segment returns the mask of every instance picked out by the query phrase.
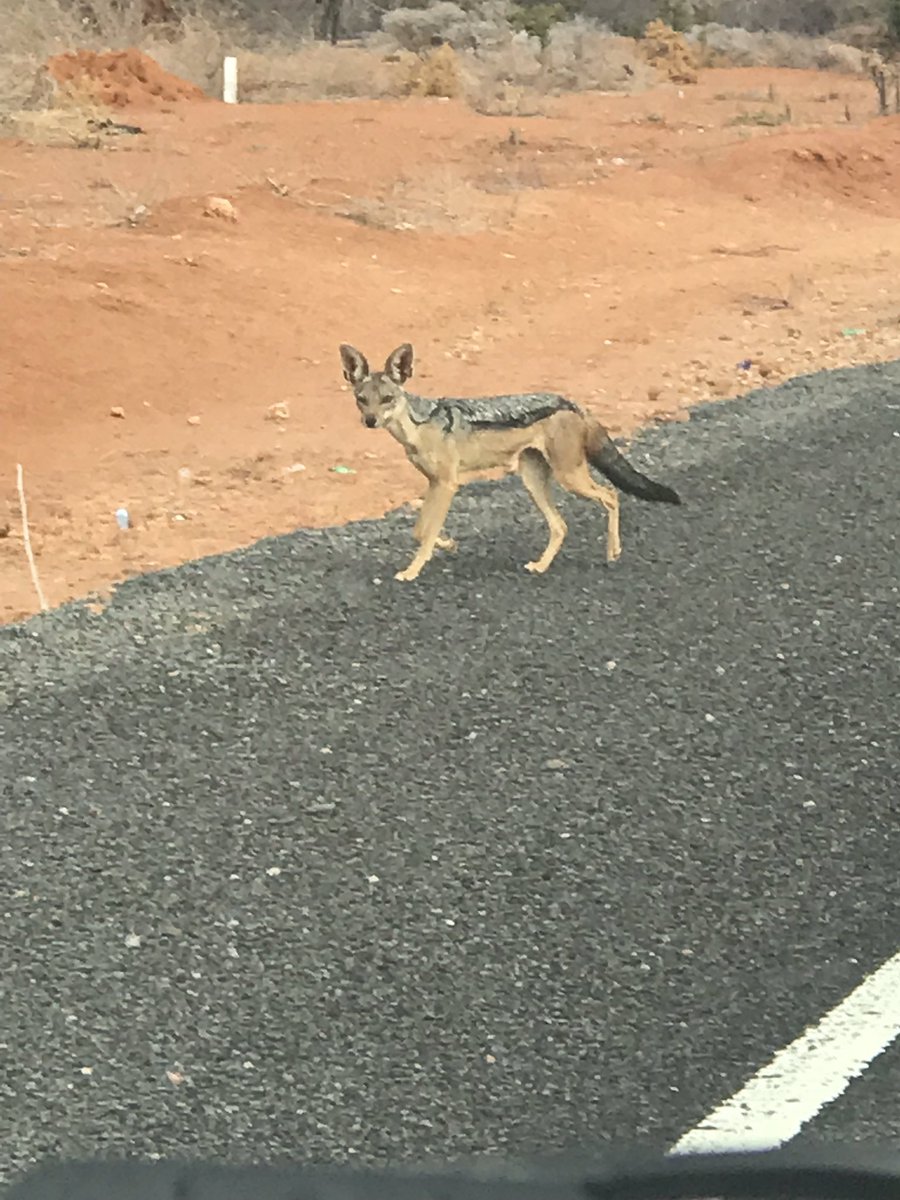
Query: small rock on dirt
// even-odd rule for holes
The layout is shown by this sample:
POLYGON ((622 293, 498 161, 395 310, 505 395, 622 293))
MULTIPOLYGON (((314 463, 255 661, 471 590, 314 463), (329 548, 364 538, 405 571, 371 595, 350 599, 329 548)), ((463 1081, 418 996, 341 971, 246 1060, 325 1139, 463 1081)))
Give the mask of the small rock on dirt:
POLYGON ((204 209, 204 215, 209 216, 213 216, 234 222, 237 220, 237 214, 235 209, 231 202, 225 198, 213 196, 207 199, 204 209))
POLYGON ((124 419, 125 415, 125 411, 123 407, 119 406, 112 406, 109 411, 109 415, 114 418, 120 419, 124 419))

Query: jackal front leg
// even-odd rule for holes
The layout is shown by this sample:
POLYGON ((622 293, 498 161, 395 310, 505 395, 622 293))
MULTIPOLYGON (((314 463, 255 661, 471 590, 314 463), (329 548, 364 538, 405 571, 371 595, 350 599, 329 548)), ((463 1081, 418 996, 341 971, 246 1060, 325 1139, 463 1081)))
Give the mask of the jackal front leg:
POLYGON ((397 573, 394 578, 403 581, 411 581, 417 578, 423 567, 431 558, 438 543, 446 517, 458 487, 456 481, 431 481, 416 526, 416 539, 419 543, 418 551, 407 568, 397 573))
MULTIPOLYGON (((435 549, 450 552, 456 551, 457 547, 457 541, 441 532, 437 537, 435 541, 435 549)), ((421 544, 422 538, 422 527, 424 512, 424 502, 414 526, 413 535, 416 542, 421 544)))

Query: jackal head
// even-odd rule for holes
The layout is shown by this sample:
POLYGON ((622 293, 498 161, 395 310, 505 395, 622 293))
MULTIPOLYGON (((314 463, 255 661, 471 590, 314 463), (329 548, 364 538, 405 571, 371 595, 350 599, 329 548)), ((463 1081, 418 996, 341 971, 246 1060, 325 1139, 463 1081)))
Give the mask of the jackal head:
POLYGON ((413 358, 413 347, 405 342, 389 355, 382 371, 371 372, 366 357, 349 344, 341 344, 340 351, 344 377, 352 386, 362 422, 369 428, 382 427, 407 402, 403 384, 412 376, 413 358))

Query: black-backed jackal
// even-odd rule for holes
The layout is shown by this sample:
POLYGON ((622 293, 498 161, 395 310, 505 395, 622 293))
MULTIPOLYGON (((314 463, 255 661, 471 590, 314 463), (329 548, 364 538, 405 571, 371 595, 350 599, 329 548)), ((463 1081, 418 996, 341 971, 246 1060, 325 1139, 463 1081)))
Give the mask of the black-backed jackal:
POLYGON ((364 355, 347 343, 340 346, 344 377, 351 384, 364 425, 387 430, 403 447, 411 463, 426 477, 429 485, 413 532, 419 547, 409 566, 395 575, 398 580, 415 580, 436 549, 453 550, 456 543, 443 535, 443 525, 457 489, 478 473, 499 468, 508 473, 517 472, 549 527, 549 541, 541 557, 525 565, 530 572, 544 573, 552 563, 566 537, 567 525, 553 501, 550 488, 553 477, 569 492, 599 502, 608 513, 607 561, 615 561, 620 555, 618 495, 614 489, 595 482, 588 467, 593 466, 618 488, 644 500, 680 504, 680 497, 670 488, 648 478, 627 462, 600 423, 565 397, 552 393, 520 393, 473 399, 425 398, 406 391, 403 386, 413 373, 413 347, 405 342, 388 356, 383 370, 372 372, 364 355))

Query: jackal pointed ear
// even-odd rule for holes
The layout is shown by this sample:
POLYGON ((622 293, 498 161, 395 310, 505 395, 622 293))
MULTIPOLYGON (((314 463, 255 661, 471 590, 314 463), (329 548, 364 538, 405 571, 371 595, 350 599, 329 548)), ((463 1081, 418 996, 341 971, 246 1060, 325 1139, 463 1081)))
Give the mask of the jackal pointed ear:
POLYGON ((405 343, 394 350, 386 359, 384 373, 394 382, 401 385, 413 375, 413 348, 411 344, 405 343))
POLYGON ((369 376, 369 366, 365 356, 349 344, 341 344, 340 351, 344 378, 354 386, 369 376))

